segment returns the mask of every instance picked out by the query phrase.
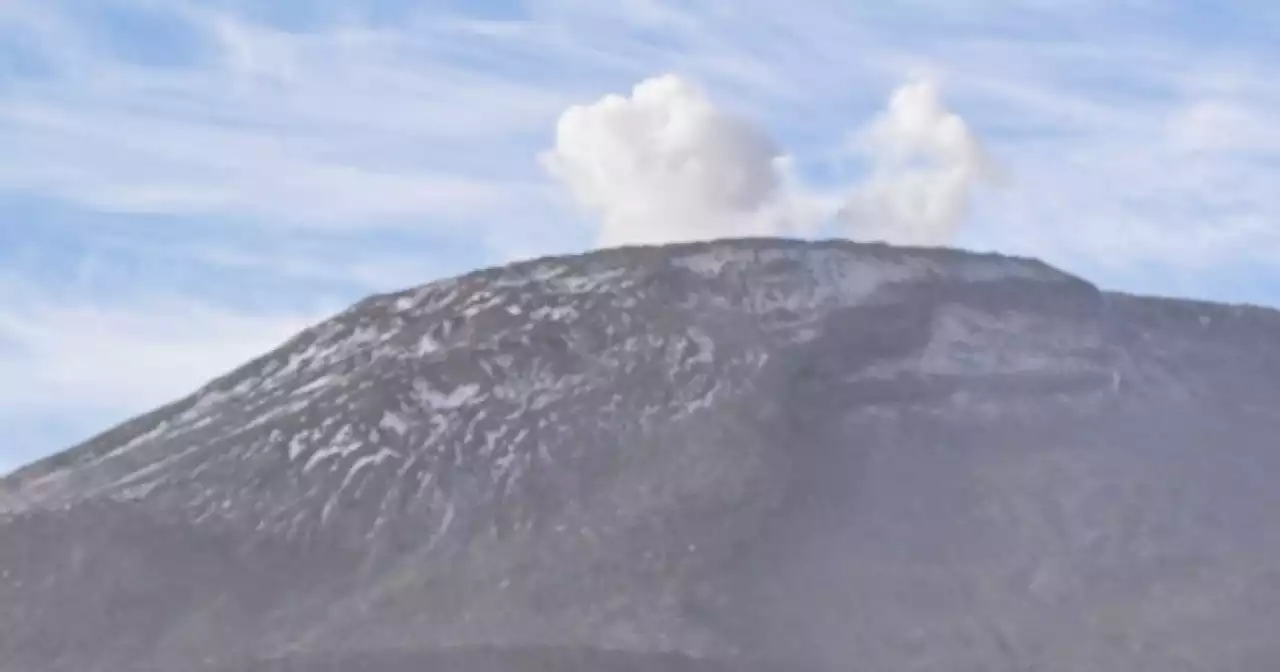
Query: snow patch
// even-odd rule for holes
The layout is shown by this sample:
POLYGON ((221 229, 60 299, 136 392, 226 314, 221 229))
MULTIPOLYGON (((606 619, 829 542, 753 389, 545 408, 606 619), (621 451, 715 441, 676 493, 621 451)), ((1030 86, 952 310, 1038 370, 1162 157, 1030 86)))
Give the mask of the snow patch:
POLYGON ((714 362, 715 345, 713 340, 705 333, 697 329, 691 329, 688 333, 689 338, 698 346, 698 353, 687 362, 692 365, 703 364, 710 364, 714 362))
POLYGON ((574 308, 570 306, 544 306, 535 310, 530 314, 530 318, 534 320, 548 320, 559 322, 572 320, 578 317, 578 311, 574 308))
POLYGON ((193 405, 181 416, 180 420, 190 419, 202 414, 211 408, 221 403, 232 396, 229 392, 221 390, 212 389, 205 392, 201 393, 193 405))
POLYGON ((296 400, 290 403, 277 406, 259 415, 244 425, 243 429, 253 429, 262 426, 275 419, 295 414, 305 409, 312 403, 312 399, 308 398, 306 399, 296 400))
POLYGON ((755 260, 756 254, 754 250, 745 250, 730 246, 715 246, 706 251, 686 255, 672 260, 673 265, 682 267, 708 279, 714 278, 722 274, 726 265, 733 264, 741 264, 745 261, 755 260))
POLYGON ((393 412, 387 411, 379 422, 379 426, 392 432, 399 436, 403 437, 407 431, 409 426, 407 422, 399 415, 393 412))
POLYGON ((345 477, 340 490, 345 490, 349 483, 365 468, 375 466, 389 459, 401 457, 399 452, 385 447, 379 449, 376 453, 369 455, 362 456, 355 461, 345 477))
POLYGON ((292 439, 289 439, 289 462, 296 461, 298 457, 307 447, 306 440, 302 438, 302 434, 294 434, 292 439))
POLYGON ((629 269, 625 267, 617 267, 588 274, 554 278, 547 281, 546 285, 551 289, 565 293, 577 294, 592 291, 624 276, 629 273, 629 269))
POLYGON ((117 448, 108 452, 96 461, 100 462, 130 451, 142 445, 162 437, 170 429, 170 423, 167 419, 159 423, 149 431, 137 436, 131 440, 117 448))
POLYGON ((352 427, 348 424, 340 430, 327 447, 315 451, 308 460, 303 469, 304 474, 321 462, 331 457, 336 456, 343 458, 359 449, 365 445, 363 441, 355 439, 352 427))
POLYGON ((298 395, 306 395, 324 388, 341 379, 341 377, 333 374, 328 374, 321 376, 294 390, 293 394, 298 395))
POLYGON ((440 350, 442 346, 439 342, 429 334, 424 334, 417 344, 415 352, 418 358, 424 357, 440 350))
POLYGON ((478 397, 481 389, 478 384, 463 384, 446 393, 434 388, 422 378, 414 381, 414 392, 416 396, 424 405, 436 410, 450 410, 460 408, 478 397))
POLYGON ((465 318, 470 319, 489 309, 499 305, 506 299, 501 295, 496 295, 489 292, 482 292, 474 296, 462 313, 465 318))

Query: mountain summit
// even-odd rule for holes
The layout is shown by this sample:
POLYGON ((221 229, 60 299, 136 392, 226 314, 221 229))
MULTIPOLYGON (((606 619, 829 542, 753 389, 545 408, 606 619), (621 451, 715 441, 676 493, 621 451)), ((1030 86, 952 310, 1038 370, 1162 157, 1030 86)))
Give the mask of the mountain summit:
POLYGON ((0 670, 523 670, 758 669, 975 671, 1192 670, 1271 672, 1280 658, 1280 488, 1280 314, 1260 309, 1112 294, 1033 260, 851 243, 749 239, 621 249, 517 263, 366 300, 198 391, 0 480, 0 670))

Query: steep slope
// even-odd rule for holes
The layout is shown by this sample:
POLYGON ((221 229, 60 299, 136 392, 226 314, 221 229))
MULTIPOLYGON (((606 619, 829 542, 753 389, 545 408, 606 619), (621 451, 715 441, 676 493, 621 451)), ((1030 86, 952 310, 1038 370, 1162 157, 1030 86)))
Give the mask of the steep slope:
POLYGON ((768 659, 837 670, 1270 670, 1280 656, 1267 624, 1280 622, 1280 495, 1269 483, 1280 470, 1280 316, 1269 311, 1106 294, 1038 262, 944 251, 771 240, 742 240, 609 251, 520 263, 367 300, 192 395, 0 481, 0 670, 244 667, 252 661, 396 660, 440 647, 484 646, 676 652, 712 660, 768 659))

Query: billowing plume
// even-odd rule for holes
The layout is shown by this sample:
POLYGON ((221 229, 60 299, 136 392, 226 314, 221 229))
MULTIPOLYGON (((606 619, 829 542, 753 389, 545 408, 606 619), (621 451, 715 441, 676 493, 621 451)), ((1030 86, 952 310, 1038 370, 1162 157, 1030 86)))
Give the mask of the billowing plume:
POLYGON ((992 176, 990 165, 979 142, 964 120, 943 107, 934 81, 925 80, 904 85, 892 94, 887 110, 855 136, 854 148, 869 159, 871 173, 866 182, 855 188, 848 202, 838 215, 852 238, 911 245, 939 245, 951 242, 969 206, 970 196, 976 185, 992 176))
POLYGON ((568 108, 558 120, 555 148, 541 156, 544 167, 566 185, 577 203, 600 220, 599 244, 652 243, 734 236, 800 233, 804 225, 791 201, 786 159, 764 131, 717 108, 699 87, 672 74, 639 82, 628 97, 609 95, 592 104, 568 108))
POLYGON ((914 82, 895 91, 885 112, 855 135, 855 149, 870 161, 866 182, 838 190, 846 196, 835 199, 820 197, 790 174, 790 159, 763 130, 716 107, 700 87, 676 75, 664 75, 639 82, 628 96, 609 95, 591 104, 571 107, 559 117, 554 147, 539 158, 547 170, 567 187, 574 200, 601 223, 596 241, 601 245, 666 242, 736 236, 810 234, 823 225, 834 225, 851 238, 923 245, 949 244, 967 206, 970 192, 987 171, 980 145, 963 120, 943 107, 931 81, 914 82))

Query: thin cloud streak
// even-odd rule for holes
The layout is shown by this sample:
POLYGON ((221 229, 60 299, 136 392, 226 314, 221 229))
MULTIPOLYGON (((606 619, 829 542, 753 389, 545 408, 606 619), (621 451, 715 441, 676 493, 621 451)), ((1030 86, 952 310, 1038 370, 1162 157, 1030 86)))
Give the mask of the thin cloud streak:
POLYGON ((0 417, 12 422, 56 408, 124 416, 190 392, 208 380, 281 343, 330 311, 255 314, 181 298, 149 298, 145 303, 125 305, 33 303, 7 296, 4 309, 0 311, 0 378, 23 383, 0 387, 0 417))

